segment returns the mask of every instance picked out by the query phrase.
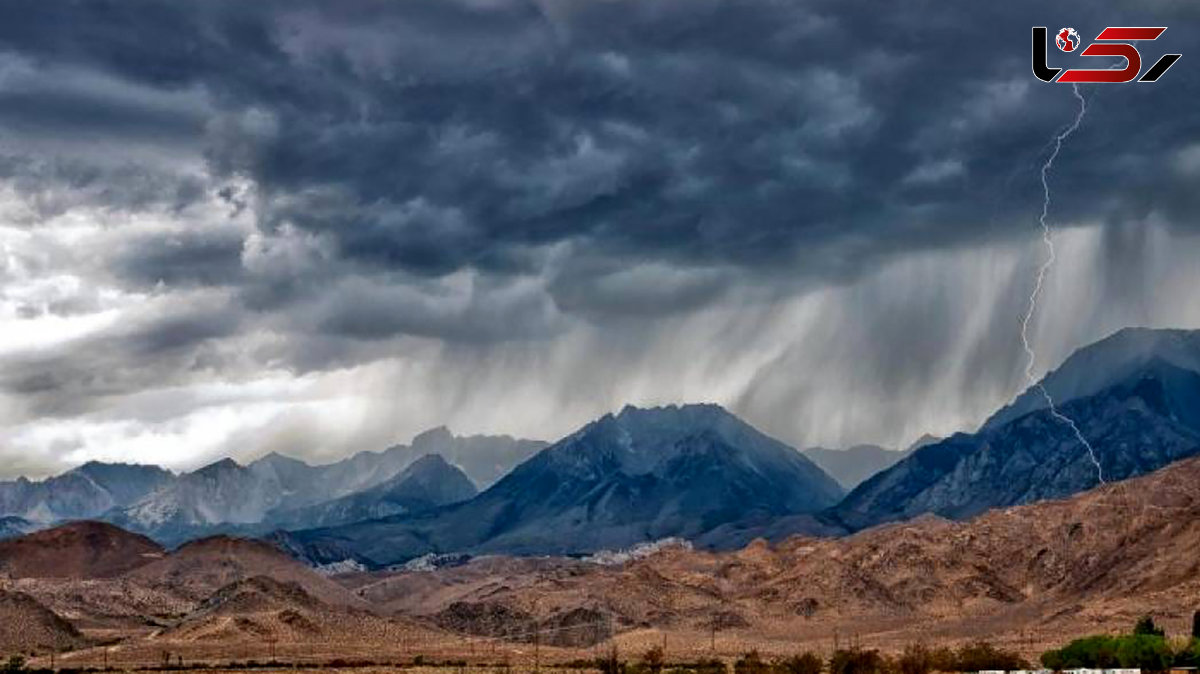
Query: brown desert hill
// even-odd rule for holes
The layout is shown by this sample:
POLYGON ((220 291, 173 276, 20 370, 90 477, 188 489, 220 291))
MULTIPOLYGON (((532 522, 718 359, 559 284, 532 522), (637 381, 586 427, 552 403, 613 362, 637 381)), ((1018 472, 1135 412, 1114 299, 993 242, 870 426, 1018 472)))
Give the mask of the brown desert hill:
POLYGON ((1141 478, 1103 486, 1069 499, 990 511, 969 521, 955 522, 928 516, 904 523, 880 526, 843 539, 792 538, 774 547, 761 540, 733 553, 703 552, 673 545, 647 557, 611 567, 566 559, 518 562, 485 557, 455 568, 398 574, 379 573, 339 579, 360 595, 398 612, 442 618, 480 616, 479 625, 460 625, 457 630, 486 632, 489 617, 506 612, 541 619, 579 608, 614 615, 619 629, 659 629, 707 636, 713 626, 749 641, 831 643, 835 633, 874 635, 876 646, 897 647, 908 641, 945 642, 987 637, 1032 653, 1065 638, 1098 631, 1125 630, 1141 614, 1151 613, 1175 632, 1187 633, 1192 612, 1200 602, 1200 502, 1200 458, 1188 459, 1141 478))
POLYGON ((281 582, 265 576, 254 576, 233 583, 219 589, 176 626, 160 635, 163 639, 188 641, 271 640, 275 641, 298 642, 316 637, 325 631, 332 609, 308 594, 300 584, 292 582, 281 582))
POLYGON ((74 626, 27 594, 19 592, 0 591, 0 653, 41 653, 76 649, 87 645, 87 640, 74 626))
POLYGON ((63 556, 67 563, 56 566, 52 555, 86 546, 59 544, 64 540, 90 540, 96 537, 78 535, 84 527, 73 525, 60 531, 45 532, 9 546, 23 553, 11 557, 22 562, 7 582, 8 589, 26 593, 81 629, 103 631, 107 634, 130 637, 172 625, 196 609, 217 590, 234 582, 257 576, 269 576, 281 582, 297 583, 309 594, 332 606, 370 607, 337 584, 261 541, 225 537, 211 538, 191 543, 169 553, 146 547, 146 539, 107 525, 86 528, 104 533, 105 545, 96 546, 104 553, 90 557, 79 552, 63 556), (49 577, 28 577, 39 570, 34 563, 51 566, 56 574, 49 577), (113 573, 121 567, 134 567, 119 576, 113 573), (81 561, 89 559, 100 562, 86 564, 81 561), (122 563, 108 563, 113 559, 126 561, 122 563), (37 545, 48 541, 44 549, 37 545))
POLYGON ((202 602, 223 587, 254 577, 268 577, 282 583, 294 583, 310 595, 329 605, 365 607, 364 603, 352 593, 269 544, 258 540, 220 536, 189 542, 157 560, 128 574, 126 578, 143 586, 167 590, 194 602, 202 602))
POLYGON ((298 583, 282 582, 263 576, 255 576, 221 588, 175 626, 152 637, 150 641, 178 651, 209 645, 227 647, 233 644, 272 644, 311 647, 316 644, 327 645, 320 650, 331 652, 354 645, 383 650, 404 642, 437 640, 440 635, 434 630, 404 618, 385 618, 369 612, 344 606, 332 606, 311 595, 298 583))
POLYGON ((219 642, 242 641, 288 643, 322 642, 327 643, 390 643, 421 629, 404 619, 387 619, 365 611, 345 606, 332 606, 313 596, 299 583, 283 582, 264 576, 254 576, 220 588, 175 627, 160 634, 156 639, 177 642, 219 642))
POLYGON ((106 523, 91 521, 78 521, 0 542, 0 573, 11 578, 113 578, 150 563, 162 556, 165 550, 149 539, 106 523))

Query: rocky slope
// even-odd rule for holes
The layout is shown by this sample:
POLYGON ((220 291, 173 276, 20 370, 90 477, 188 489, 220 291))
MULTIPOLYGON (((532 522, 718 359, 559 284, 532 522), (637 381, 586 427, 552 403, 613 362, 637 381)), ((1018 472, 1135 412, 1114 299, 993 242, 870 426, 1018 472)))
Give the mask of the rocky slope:
POLYGON ((827 522, 855 529, 930 513, 955 518, 971 517, 992 508, 1066 496, 1098 485, 1101 476, 1110 481, 1140 475, 1200 452, 1200 341, 1193 332, 1128 330, 1078 352, 1045 379, 1046 388, 1057 395, 1057 410, 1072 419, 1093 450, 1082 445, 1071 427, 1045 407, 1037 390, 1022 395, 974 434, 960 434, 924 448, 857 487, 825 517, 827 522))
POLYGON ((0 653, 23 653, 73 650, 87 645, 88 641, 72 624, 56 614, 25 593, 0 590, 0 653))
POLYGON ((169 642, 207 642, 224 645, 246 642, 261 644, 267 641, 279 643, 304 644, 317 641, 342 643, 375 642, 403 637, 412 628, 408 623, 378 616, 362 610, 328 604, 315 597, 301 584, 294 582, 281 582, 269 576, 253 576, 221 587, 175 625, 156 636, 157 640, 169 642))
POLYGON ((836 482, 792 448, 766 436, 714 404, 646 409, 627 407, 619 415, 606 415, 533 457, 475 499, 422 515, 401 516, 329 529, 295 532, 281 540, 304 558, 322 563, 351 558, 375 566, 400 562, 431 552, 498 552, 516 554, 559 554, 587 552, 679 535, 709 546, 733 547, 778 520, 817 511, 836 502, 842 493, 836 482))
POLYGON ((258 576, 267 576, 281 582, 294 583, 311 595, 331 605, 357 606, 362 603, 339 586, 270 545, 261 541, 221 536, 191 542, 147 565, 130 572, 123 577, 143 587, 168 591, 190 601, 200 602, 224 586, 258 576))

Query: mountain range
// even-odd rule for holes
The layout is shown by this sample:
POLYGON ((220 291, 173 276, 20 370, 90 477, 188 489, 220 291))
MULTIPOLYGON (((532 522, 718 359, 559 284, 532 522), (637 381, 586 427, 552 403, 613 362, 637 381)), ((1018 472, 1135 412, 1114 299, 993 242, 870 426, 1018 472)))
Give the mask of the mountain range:
POLYGON ((164 651, 218 667, 240 659, 310 662, 353 654, 398 663, 429 653, 451 658, 533 658, 527 641, 541 637, 541 657, 562 662, 586 656, 593 645, 614 636, 626 651, 665 641, 679 658, 698 653, 733 658, 751 649, 777 654, 824 647, 841 638, 892 652, 917 641, 934 647, 982 638, 1030 656, 1084 634, 1122 631, 1148 612, 1172 634, 1187 633, 1200 595, 1194 553, 1200 542, 1200 457, 1192 457, 1123 484, 1104 485, 1066 499, 990 511, 964 522, 926 516, 838 538, 794 537, 773 545, 760 540, 733 551, 704 551, 677 540, 614 558, 480 556, 446 568, 356 571, 327 578, 262 541, 217 536, 168 551, 146 538, 103 523, 72 523, 1 544, 0 651, 44 654, 53 649, 87 649, 59 655, 59 662, 83 668, 119 658, 119 665, 159 663, 164 651))
POLYGON ((1076 352, 1040 383, 994 414, 976 433, 961 433, 913 452, 910 456, 862 483, 822 517, 826 522, 854 530, 929 513, 959 519, 978 515, 990 509, 1062 497, 1092 488, 1104 481, 1116 481, 1151 472, 1169 463, 1200 453, 1200 331, 1125 329, 1076 352), (1057 405, 1049 408, 1042 385, 1057 405))
POLYGON ((443 427, 418 435, 411 445, 398 445, 381 452, 363 452, 333 464, 313 465, 274 452, 244 466, 229 458, 180 475, 155 466, 91 462, 38 483, 24 478, 0 484, 0 539, 62 522, 83 519, 103 519, 170 545, 214 533, 262 534, 282 525, 315 526, 349 521, 338 517, 369 517, 433 507, 473 495, 477 488, 465 472, 445 459, 465 463, 484 481, 492 480, 495 473, 537 452, 546 443, 503 436, 455 436, 443 427), (442 459, 421 461, 434 453, 442 459), (306 515, 314 517, 310 522, 296 519, 306 515), (342 499, 355 497, 354 506, 342 499))
POLYGON ((630 407, 592 422, 528 460, 474 499, 421 514, 398 516, 337 527, 294 532, 278 537, 281 543, 311 562, 322 564, 351 559, 369 566, 385 566, 430 553, 455 552, 526 554, 579 554, 673 536, 696 540, 701 545, 733 548, 781 521, 801 520, 836 503, 844 493, 836 482, 793 448, 770 438, 716 405, 687 405, 645 409, 630 407))
POLYGON ((1147 473, 1200 452, 1200 331, 1127 329, 1077 351, 1041 381, 992 415, 978 430, 939 440, 928 437, 903 452, 865 446, 836 451, 816 449, 800 452, 767 436, 717 405, 687 405, 642 409, 631 407, 599 418, 552 445, 500 436, 460 438, 439 427, 380 453, 365 452, 333 464, 316 466, 273 453, 244 466, 227 459, 180 476, 152 466, 89 463, 49 480, 0 483, 0 538, 20 535, 67 519, 100 518, 170 546, 217 533, 268 537, 308 563, 386 567, 431 554, 588 554, 676 536, 713 550, 739 547, 757 536, 779 541, 794 534, 835 536, 926 514, 965 520, 992 509, 1069 496, 1098 485, 1147 473), (1049 408, 1042 388, 1057 404, 1049 408))

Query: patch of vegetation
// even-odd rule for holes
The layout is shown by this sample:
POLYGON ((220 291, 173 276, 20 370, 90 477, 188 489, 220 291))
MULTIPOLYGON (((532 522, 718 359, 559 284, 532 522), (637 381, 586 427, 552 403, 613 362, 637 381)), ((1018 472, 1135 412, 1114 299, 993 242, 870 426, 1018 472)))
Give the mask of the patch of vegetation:
POLYGON ((1200 661, 1200 642, 1194 638, 1184 644, 1173 647, 1166 637, 1165 631, 1155 623, 1150 616, 1145 616, 1137 622, 1130 634, 1117 636, 1097 635, 1074 640, 1062 648, 1048 651, 1041 656, 1043 666, 1057 671, 1076 668, 1135 668, 1152 671, 1162 671, 1174 666, 1191 666, 1200 661))

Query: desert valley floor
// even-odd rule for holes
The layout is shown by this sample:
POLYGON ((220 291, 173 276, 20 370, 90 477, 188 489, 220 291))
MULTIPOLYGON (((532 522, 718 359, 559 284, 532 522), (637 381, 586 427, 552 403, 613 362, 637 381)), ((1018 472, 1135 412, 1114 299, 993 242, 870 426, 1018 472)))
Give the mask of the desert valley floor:
POLYGON ((1032 658, 1072 636, 1125 630, 1139 615, 1150 613, 1172 633, 1185 632, 1200 598, 1200 497, 1200 459, 1188 459, 1141 478, 1102 487, 1065 500, 997 510, 963 523, 931 517, 873 528, 842 539, 793 538, 773 546, 759 540, 735 552, 713 553, 672 544, 644 557, 611 564, 564 558, 483 557, 436 570, 362 572, 326 577, 261 541, 211 537, 167 552, 149 540, 106 524, 75 523, 0 543, 3 593, 0 597, 0 649, 37 655, 34 664, 48 664, 48 651, 57 650, 56 665, 75 667, 283 661, 288 663, 458 661, 479 664, 561 663, 597 655, 614 645, 630 655, 663 644, 669 659, 732 658, 754 648, 765 654, 789 654, 805 648, 827 653, 840 644, 896 651, 909 643, 951 645, 984 638, 1032 658))

